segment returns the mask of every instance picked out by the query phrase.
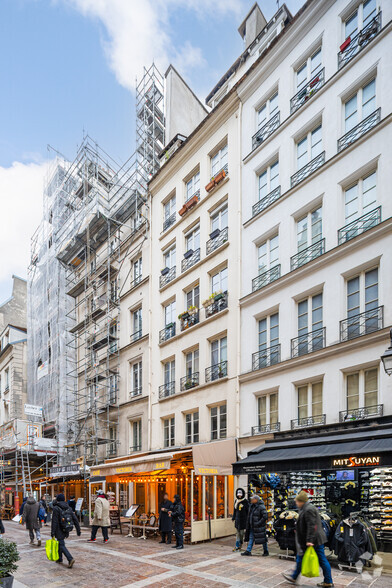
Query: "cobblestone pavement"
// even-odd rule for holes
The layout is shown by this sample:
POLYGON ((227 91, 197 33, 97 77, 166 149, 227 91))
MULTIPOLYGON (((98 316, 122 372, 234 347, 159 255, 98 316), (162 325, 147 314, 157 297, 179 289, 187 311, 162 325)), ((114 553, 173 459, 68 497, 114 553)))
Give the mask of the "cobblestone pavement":
MULTIPOLYGON (((80 538, 73 532, 66 544, 76 561, 73 569, 47 560, 44 547, 45 541, 50 536, 49 527, 44 527, 42 531, 43 544, 41 548, 29 544, 28 532, 23 527, 12 522, 5 521, 6 538, 18 542, 21 557, 14 588, 70 588, 83 587, 90 588, 163 586, 190 587, 207 587, 222 588, 230 586, 268 588, 290 588, 280 574, 293 568, 292 562, 275 557, 263 558, 256 555, 244 558, 232 551, 233 537, 196 545, 186 545, 184 550, 178 551, 153 539, 128 538, 115 532, 107 544, 103 544, 100 535, 96 543, 86 543, 90 533, 84 529, 80 538)), ((377 576, 377 569, 370 569, 367 576, 333 569, 335 588, 363 588, 369 586, 373 588, 392 588, 392 576, 387 575, 377 576)), ((302 579, 300 586, 315 586, 320 579, 302 579)))

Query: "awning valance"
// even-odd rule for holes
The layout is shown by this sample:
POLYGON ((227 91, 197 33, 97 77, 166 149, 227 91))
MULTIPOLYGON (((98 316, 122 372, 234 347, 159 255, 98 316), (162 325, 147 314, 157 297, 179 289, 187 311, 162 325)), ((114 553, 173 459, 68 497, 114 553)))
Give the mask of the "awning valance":
POLYGON ((237 459, 236 446, 236 442, 234 438, 220 441, 196 445, 192 448, 193 454, 194 470, 197 475, 232 475, 232 463, 237 459))

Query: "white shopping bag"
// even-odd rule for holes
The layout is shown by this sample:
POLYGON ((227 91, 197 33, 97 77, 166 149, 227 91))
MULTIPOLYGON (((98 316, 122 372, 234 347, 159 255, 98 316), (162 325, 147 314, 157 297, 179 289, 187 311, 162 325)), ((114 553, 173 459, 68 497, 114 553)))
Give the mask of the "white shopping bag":
POLYGON ((18 523, 21 521, 22 517, 22 515, 18 515, 20 514, 16 515, 15 518, 14 516, 12 520, 18 523))

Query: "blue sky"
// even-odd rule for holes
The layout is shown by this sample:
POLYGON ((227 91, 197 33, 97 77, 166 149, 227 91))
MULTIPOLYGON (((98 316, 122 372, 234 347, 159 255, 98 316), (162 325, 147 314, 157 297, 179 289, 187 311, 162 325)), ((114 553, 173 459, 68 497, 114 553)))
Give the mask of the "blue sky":
MULTIPOLYGON (((3 213, 0 222, 0 250, 3 257, 0 272, 0 301, 8 297, 11 291, 11 273, 26 276, 29 241, 40 218, 42 184, 46 161, 54 155, 47 150, 48 143, 72 160, 84 130, 116 159, 124 161, 133 152, 135 135, 134 94, 135 77, 140 74, 142 64, 149 65, 153 58, 163 70, 171 61, 203 101, 208 92, 241 52, 243 43, 236 29, 253 4, 251 0, 0 0, 0 66, 2 85, 0 96, 0 195, 3 213), (16 246, 16 255, 4 263, 4 250, 16 246)), ((259 0, 268 21, 277 9, 277 0, 259 0)), ((302 0, 289 0, 285 3, 294 15, 302 4, 302 0)))

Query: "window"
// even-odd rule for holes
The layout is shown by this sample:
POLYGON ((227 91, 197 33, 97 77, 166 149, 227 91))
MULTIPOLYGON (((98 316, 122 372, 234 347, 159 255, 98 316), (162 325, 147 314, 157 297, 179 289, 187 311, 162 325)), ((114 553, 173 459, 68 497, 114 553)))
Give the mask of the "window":
POLYGON ((211 362, 212 366, 222 365, 221 364, 227 361, 227 337, 223 337, 223 338, 212 341, 211 346, 211 362))
POLYGON ((116 374, 111 374, 109 377, 109 403, 114 405, 117 401, 118 383, 118 375, 116 374))
POLYGON ((163 257, 164 255, 164 267, 166 267, 170 269, 176 266, 176 246, 174 245, 164 252, 163 257))
POLYGON ((194 374, 199 372, 199 351, 197 348, 196 350, 186 353, 185 357, 186 373, 186 377, 189 378, 194 374))
POLYGON ((260 427, 266 425, 276 424, 278 421, 278 392, 258 397, 258 424, 260 427))
POLYGON ((6 392, 9 388, 9 368, 8 368, 4 370, 5 384, 5 390, 6 392))
POLYGON ((345 131, 346 133, 355 127, 358 123, 366 118, 376 110, 376 80, 374 79, 366 85, 358 90, 350 99, 346 101, 344 106, 345 126, 345 131))
POLYGON ((227 204, 223 205, 218 211, 211 215, 211 232, 213 232, 217 229, 221 231, 226 228, 227 228, 228 224, 228 209, 227 204))
POLYGON ((363 28, 376 16, 377 10, 376 0, 368 0, 365 2, 361 3, 358 7, 346 20, 344 24, 344 28, 345 38, 351 37, 351 39, 363 28))
POLYGON ((228 160, 228 148, 227 144, 226 144, 216 152, 214 156, 211 157, 211 174, 213 178, 218 172, 224 168, 227 168, 228 160))
POLYGON ((323 412, 323 386, 322 382, 316 382, 302 385, 297 388, 298 410, 298 419, 305 419, 312 417, 321 416, 323 412))
POLYGON ((118 294, 118 282, 117 278, 110 281, 110 292, 111 300, 115 302, 116 300, 117 302, 118 294))
POLYGON ((111 324, 109 330, 109 349, 110 353, 116 353, 118 348, 117 333, 117 324, 115 323, 116 324, 111 324))
POLYGON ((141 337, 142 333, 142 308, 138 308, 137 310, 133 311, 132 316, 132 322, 133 332, 132 334, 134 339, 141 337))
POLYGON ((140 227, 142 225, 143 219, 140 209, 138 211, 132 214, 130 219, 130 223, 132 232, 137 231, 140 227))
POLYGON ((257 125, 259 129, 278 112, 279 105, 278 104, 278 92, 277 92, 269 99, 258 109, 257 114, 257 125))
POLYGON ((279 344, 279 314, 275 313, 258 321, 258 336, 259 352, 271 347, 275 346, 279 344))
POLYGON ((345 219, 347 224, 350 222, 355 220, 373 209, 377 201, 376 188, 376 172, 372 172, 371 174, 357 181, 356 183, 345 190, 345 219))
POLYGON ((199 412, 198 410, 191 413, 185 414, 185 444, 195 443, 199 443, 199 412))
POLYGON ((279 162, 277 161, 265 170, 258 176, 258 199, 261 200, 264 198, 279 186, 279 162))
POLYGON ((372 407, 376 407, 378 403, 378 371, 377 367, 346 375, 346 395, 347 409, 348 411, 357 409, 361 407, 369 408, 372 407))
POLYGON ((347 327, 347 334, 348 338, 353 338, 357 336, 378 330, 378 325, 379 321, 377 312, 374 311, 379 307, 378 290, 378 268, 373 269, 365 272, 347 281, 347 318, 349 319, 347 327), (359 316, 361 313, 366 313, 363 322, 359 316))
POLYGON ((200 190, 200 172, 198 172, 187 182, 186 183, 186 201, 187 201, 200 190))
POLYGON ((296 70, 296 86, 298 91, 305 87, 312 79, 321 68, 322 62, 322 57, 321 46, 296 70))
POLYGON ((195 251, 199 249, 200 249, 200 227, 198 226, 194 228, 191 231, 185 235, 186 251, 191 251, 189 250, 195 251))
POLYGON ((211 426, 211 440, 223 439, 227 437, 227 407, 225 402, 224 404, 210 408, 211 426))
POLYGON ((176 211, 176 197, 174 194, 164 205, 164 221, 167 221, 176 211))
POLYGON ((175 300, 170 303, 164 307, 164 312, 165 326, 170 326, 175 322, 176 304, 175 300))
POLYGON ((324 337, 322 329, 323 325, 323 293, 311 296, 299 302, 297 307, 298 313, 298 355, 305 354, 323 348, 324 344, 324 337))
POLYGON ((117 427, 115 426, 109 426, 109 436, 110 442, 108 446, 108 454, 111 455, 116 455, 117 451, 117 427))
POLYGON ((140 451, 142 447, 142 429, 141 425, 142 425, 141 419, 140 419, 130 422, 131 426, 131 445, 130 450, 133 451, 140 451))
POLYGON ((258 246, 258 270, 260 275, 277 265, 279 262, 279 238, 277 234, 264 242, 258 246))
POLYGON ((297 168, 298 170, 302 168, 316 157, 322 152, 322 126, 320 125, 313 130, 309 132, 304 138, 297 142, 297 168))
POLYGON ((186 309, 188 309, 193 306, 199 309, 200 299, 199 285, 196 285, 190 290, 185 294, 185 305, 186 309))
POLYGON ((169 385, 170 383, 175 382, 175 360, 170 360, 172 361, 165 362, 164 365, 164 383, 165 385, 169 385))
POLYGON ((320 206, 319 208, 307 214, 297 221, 297 251, 300 252, 312 245, 318 242, 322 239, 322 209, 320 206))
POLYGON ((142 277, 142 257, 139 258, 133 261, 132 272, 133 281, 133 285, 137 285, 141 281, 142 277))
POLYGON ((163 423, 164 433, 164 447, 171 447, 175 445, 175 417, 169 417, 171 418, 164 419, 163 423))
POLYGON ((142 394, 142 361, 138 361, 140 362, 134 363, 131 367, 131 397, 137 396, 142 394))
POLYGON ((228 286, 228 267, 221 269, 217 274, 212 275, 211 280, 211 287, 212 293, 220 292, 227 292, 228 286))

